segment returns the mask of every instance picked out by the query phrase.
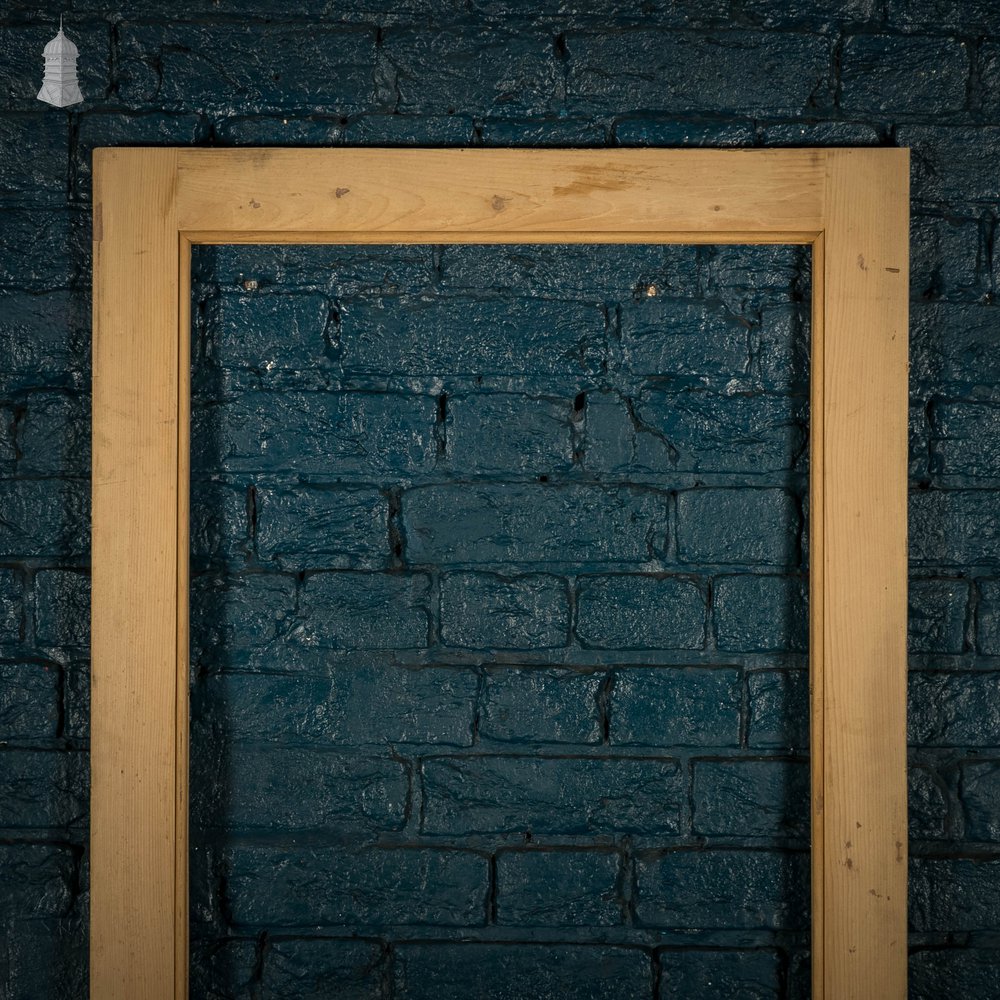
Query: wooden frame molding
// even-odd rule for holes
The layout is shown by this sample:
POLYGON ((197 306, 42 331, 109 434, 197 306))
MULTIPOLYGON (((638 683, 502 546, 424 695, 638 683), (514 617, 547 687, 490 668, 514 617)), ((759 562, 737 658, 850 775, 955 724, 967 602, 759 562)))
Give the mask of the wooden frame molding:
POLYGON ((905 722, 908 222, 908 151, 896 149, 683 150, 498 150, 105 148, 94 151, 94 277, 91 920, 90 975, 94 1000, 183 1000, 188 994, 188 548, 190 249, 196 243, 791 243, 811 245, 813 254, 810 532, 813 998, 905 1000, 907 851, 905 722))

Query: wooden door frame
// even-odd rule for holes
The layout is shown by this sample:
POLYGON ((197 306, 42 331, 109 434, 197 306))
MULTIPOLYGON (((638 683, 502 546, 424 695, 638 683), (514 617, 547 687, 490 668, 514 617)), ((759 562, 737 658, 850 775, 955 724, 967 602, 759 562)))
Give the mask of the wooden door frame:
POLYGON ((188 994, 188 548, 190 261, 192 244, 211 243, 790 243, 810 245, 813 253, 810 467, 810 616, 813 998, 903 1000, 906 994, 906 626, 907 344, 909 180, 907 149, 686 150, 280 149, 103 148, 94 152, 94 281, 90 983, 94 1000, 183 1000, 188 994))

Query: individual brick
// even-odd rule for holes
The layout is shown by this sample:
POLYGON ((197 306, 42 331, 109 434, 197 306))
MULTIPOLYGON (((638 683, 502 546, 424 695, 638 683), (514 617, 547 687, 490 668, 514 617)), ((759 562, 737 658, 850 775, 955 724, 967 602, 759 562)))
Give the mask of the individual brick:
MULTIPOLYGON (((644 113, 617 118, 614 127, 614 137, 618 144, 625 147, 725 148, 749 146, 753 144, 755 132, 753 121, 716 121, 705 123, 679 119, 674 116, 660 116, 644 113)), ((689 291, 695 287, 693 283, 685 288, 678 288, 674 290, 689 291)))
MULTIPOLYGON (((755 383, 765 390, 779 393, 790 392, 806 395, 808 391, 810 364, 810 334, 811 316, 810 309, 801 303, 786 304, 765 302, 760 312, 758 321, 751 330, 751 374, 755 383)), ((793 289, 808 281, 800 277, 793 289)))
POLYGON ((1000 976, 1000 952, 992 948, 971 947, 964 943, 940 948, 919 948, 910 953, 909 970, 910 994, 915 997, 924 998, 951 996, 974 997, 987 997, 1000 976))
POLYGON ((341 365, 350 373, 396 373, 404 371, 413 376, 498 375, 508 377, 519 375, 591 375, 599 373, 605 357, 605 317, 598 305, 512 297, 447 299, 407 295, 357 299, 343 304, 341 311, 341 365))
POLYGON ((862 34, 846 38, 841 58, 841 106, 845 111, 862 113, 883 112, 919 115, 943 115, 964 109, 970 61, 966 43, 952 39, 888 35, 862 34))
MULTIPOLYGON (((994 121, 1000 109, 1000 46, 994 37, 981 42, 978 50, 979 72, 983 86, 982 103, 987 115, 994 121)), ((993 17, 996 24, 1000 24, 1000 18, 993 17)))
POLYGON ((887 0, 887 23, 906 29, 924 28, 934 31, 987 32, 1000 30, 1000 12, 990 0, 887 0))
POLYGON ((0 879, 6 888, 0 899, 0 921, 15 919, 19 922, 30 919, 66 916, 72 901, 75 868, 70 849, 66 847, 46 844, 0 843, 0 879))
POLYGON ((801 578, 763 575, 743 575, 719 578, 715 585, 713 603, 716 636, 719 649, 748 652, 804 651, 807 645, 806 586, 801 578))
POLYGON ((192 718, 214 727, 227 740, 357 746, 408 743, 468 746, 472 744, 472 727, 478 680, 472 671, 441 668, 410 669, 383 663, 377 666, 337 667, 329 677, 308 675, 224 674, 207 678, 192 693, 192 718))
POLYGON ((799 34, 732 30, 711 34, 682 32, 667 34, 648 29, 587 33, 567 32, 566 44, 570 59, 566 101, 571 111, 615 114, 652 109, 671 112, 743 113, 753 115, 801 114, 816 96, 829 88, 829 42, 821 37, 799 34))
POLYGON ((806 441, 805 424, 806 405, 803 399, 752 392, 718 393, 698 388, 644 391, 640 397, 624 400, 605 397, 600 403, 592 395, 587 414, 584 468, 595 473, 615 473, 645 471, 760 473, 790 471, 798 464, 806 441))
POLYGON ((430 615, 428 578, 422 574, 404 575, 348 572, 313 573, 307 577, 300 598, 300 622, 294 630, 295 639, 310 646, 333 649, 389 649, 422 648, 427 646, 430 615))
POLYGON ((700 649, 704 645, 706 600, 699 583, 687 577, 626 575, 580 577, 578 591, 576 632, 581 643, 589 647, 604 648, 670 649, 700 649))
POLYGON ((76 209, 60 208, 12 208, 4 208, 3 252, 0 256, 0 284, 38 293, 67 289, 74 278, 73 255, 67 251, 81 244, 79 231, 88 223, 76 209))
POLYGON ((631 1000, 652 995, 653 975, 648 956, 637 948, 543 944, 404 943, 395 948, 393 996, 399 1000, 465 1000, 469 996, 470 970, 475 970, 476 995, 479 1000, 507 1000, 514 997, 551 998, 586 995, 587 1000, 631 1000))
MULTIPOLYGON (((768 147, 801 147, 805 146, 840 147, 878 146, 882 144, 881 136, 875 125, 864 122, 838 121, 820 121, 816 122, 782 122, 763 125, 764 144, 768 147)), ((871 6, 875 0, 855 0, 858 6, 871 6)), ((821 7, 826 9, 825 0, 821 0, 821 7)), ((755 2, 759 11, 760 4, 755 2)))
POLYGON ((509 474, 512 469, 529 474, 564 472, 573 466, 572 432, 574 413, 573 398, 565 399, 537 398, 509 393, 479 394, 448 398, 446 430, 448 465, 459 475, 493 473, 509 474))
POLYGON ((432 397, 386 393, 289 391, 280 393, 248 392, 216 404, 196 408, 192 415, 192 464, 196 467, 260 473, 279 471, 311 472, 333 477, 400 475, 430 465, 437 450, 432 430, 436 419, 436 402, 432 397))
POLYGON ((465 835, 478 833, 585 834, 633 833, 672 834, 679 832, 680 813, 685 792, 683 776, 675 760, 619 757, 601 758, 497 755, 427 758, 423 765, 422 832, 433 835, 465 835))
POLYGON ((528 574, 511 577, 480 573, 449 573, 441 578, 441 642, 448 646, 473 649, 516 649, 533 650, 567 645, 569 634, 569 592, 565 580, 552 575, 528 574))
POLYGON ((380 69, 386 96, 398 113, 426 115, 457 113, 491 116, 534 115, 555 110, 557 82, 563 74, 557 69, 550 33, 524 24, 516 32, 503 27, 501 23, 485 26, 472 25, 430 32, 406 27, 390 28, 385 33, 380 50, 385 65, 380 69))
MULTIPOLYGON (((207 1000, 220 1000, 238 990, 248 993, 260 983, 260 964, 257 941, 242 939, 214 940, 211 930, 206 931, 206 939, 202 940, 197 914, 193 912, 190 943, 189 976, 189 990, 192 995, 203 997, 207 1000)), ((192 891, 197 892, 196 879, 192 877, 192 891)), ((194 846, 192 861, 198 848, 194 846)))
POLYGON ((809 692, 808 673, 803 670, 762 670, 750 672, 748 676, 749 716, 747 734, 748 745, 754 749, 806 750, 809 745, 809 692))
POLYGON ((616 670, 609 716, 609 732, 611 743, 618 745, 672 746, 736 746, 739 742, 741 700, 739 672, 733 668, 667 667, 616 670))
POLYGON ((911 671, 909 679, 909 708, 908 739, 911 746, 962 747, 1000 747, 1000 674, 992 672, 975 672, 953 673, 929 671, 911 671))
POLYGON ((0 557, 8 558, 30 556, 34 558, 49 557, 67 559, 86 554, 89 548, 89 529, 90 514, 89 491, 86 482, 58 479, 25 479, 0 479, 0 509, 3 513, 0 523, 0 557))
POLYGON ((972 401, 950 402, 941 401, 933 403, 931 440, 933 470, 944 475, 991 479, 1000 478, 1000 406, 993 403, 972 401))
POLYGON ((0 289, 0 338, 5 346, 0 355, 0 378, 6 385, 20 377, 42 374, 63 378, 67 373, 84 368, 89 348, 82 328, 85 324, 83 306, 79 295, 68 290, 56 290, 34 294, 14 289, 0 289))
POLYGON ((28 919, 13 919, 3 927, 4 953, 4 986, 9 1000, 33 1000, 37 998, 68 998, 88 995, 87 970, 87 934, 79 919, 71 916, 28 919))
POLYGON ((476 141, 477 133, 475 121, 471 115, 403 115, 386 110, 349 119, 343 134, 343 141, 352 146, 410 147, 415 145, 439 148, 456 147, 468 147, 476 141))
POLYGON ((13 201, 38 204, 52 204, 64 201, 68 182, 69 156, 69 127, 66 117, 44 114, 4 115, 0 120, 0 197, 7 203, 13 201))
POLYGON ((618 853, 610 850, 533 850, 500 852, 497 857, 497 924, 529 927, 575 926, 580 927, 614 926, 621 923, 624 904, 619 891, 620 861, 618 853))
POLYGON ((266 927, 344 926, 398 924, 434 925, 444 927, 479 926, 485 922, 489 859, 477 853, 447 849, 415 848, 378 848, 352 849, 338 845, 331 847, 242 846, 229 848, 226 858, 228 873, 226 889, 228 907, 236 924, 266 927))
POLYGON ((969 598, 969 588, 967 582, 955 579, 910 579, 908 589, 908 645, 910 652, 955 654, 963 651, 966 615, 969 598))
POLYGON ((522 669, 511 667, 498 667, 487 673, 480 709, 479 738, 515 743, 561 743, 592 744, 601 743, 602 727, 599 701, 605 680, 604 674, 578 672, 560 669, 522 669))
POLYGON ((977 612, 977 647, 980 652, 987 655, 1000 655, 1000 579, 980 579, 977 583, 979 598, 977 612))
POLYGON ((628 487, 600 487, 588 485, 499 484, 478 486, 450 485, 419 487, 404 493, 402 506, 408 558, 415 563, 529 563, 534 568, 538 563, 646 562, 664 543, 667 518, 667 495, 628 487))
POLYGON ((379 944, 366 941, 320 938, 306 939, 276 940, 270 943, 265 955, 261 977, 261 985, 267 996, 277 1000, 327 1000, 331 984, 336 984, 338 1000, 380 1000, 384 997, 383 982, 386 975, 384 953, 379 944))
POLYGON ((634 375, 670 376, 712 380, 723 385, 746 374, 750 364, 747 324, 716 305, 649 295, 623 303, 620 308, 621 344, 616 364, 634 375))
POLYGON ((409 784, 406 767, 397 760, 352 754, 326 753, 314 747, 304 750, 273 747, 260 748, 210 746, 194 748, 197 777, 192 783, 192 816, 198 825, 229 830, 296 831, 317 831, 364 838, 370 834, 402 829, 405 822, 409 784), (290 788, 299 794, 286 794, 290 788))
POLYGON ((938 126, 916 125, 901 125, 896 131, 896 144, 911 149, 912 196, 917 199, 954 201, 964 204, 977 201, 996 202, 997 186, 992 153, 1000 139, 1000 126, 938 126))
POLYGON ((939 858, 917 857, 911 859, 909 879, 909 909, 911 930, 920 933, 947 927, 951 933, 991 930, 1000 922, 1000 861, 993 857, 971 858, 939 858))
POLYGON ((806 838, 809 831, 809 768, 806 762, 772 759, 761 760, 695 761, 693 768, 693 831, 699 835, 725 837, 779 837, 806 838))
POLYGON ((257 486, 254 497, 255 535, 259 556, 284 565, 323 568, 350 567, 363 563, 387 563, 390 557, 388 534, 389 507, 387 497, 376 489, 351 489, 328 486, 257 486))
POLYGON ((86 764, 79 754, 52 750, 7 750, 0 750, 0 828, 10 831, 25 828, 63 828, 81 823, 86 817, 88 790, 86 764))
POLYGON ((911 244, 910 259, 911 295, 931 298, 975 295, 980 285, 979 267, 980 257, 983 251, 980 219, 969 216, 969 212, 941 214, 920 213, 915 211, 911 216, 911 244))
POLYGON ((206 319, 208 361, 223 368, 247 368, 259 373, 265 378, 275 372, 312 370, 330 367, 336 349, 331 336, 331 304, 326 296, 315 293, 290 293, 283 290, 277 294, 223 292, 210 306, 214 312, 206 319))
POLYGON ((960 799, 965 822, 964 835, 967 840, 985 842, 1000 842, 1000 761, 994 760, 965 761, 961 766, 960 799))
POLYGON ((700 950, 689 948, 658 951, 662 979, 661 1000, 687 1000, 696 996, 701 1000, 728 1000, 738 997, 742 1000, 782 1000, 782 961, 779 953, 771 949, 758 948, 739 950, 700 950))
POLYGON ((910 765, 908 769, 908 825, 910 838, 922 840, 942 839, 947 835, 949 826, 950 797, 947 789, 940 777, 929 768, 910 765))
POLYGON ((988 499, 989 493, 977 490, 932 490, 911 491, 909 502, 909 542, 911 563, 960 567, 964 570, 979 564, 995 565, 997 546, 1000 541, 1000 516, 988 499))
POLYGON ((90 441, 91 408, 89 395, 73 391, 59 393, 33 392, 24 399, 24 409, 19 421, 16 434, 19 457, 18 474, 89 475, 91 458, 90 441))
POLYGON ((731 563, 743 565, 763 565, 794 566, 797 559, 797 543, 802 524, 795 497, 781 489, 737 489, 702 489, 681 491, 677 498, 677 536, 679 561, 689 563, 731 563))
POLYGON ((192 570, 199 574, 211 568, 227 569, 234 573, 251 558, 253 546, 253 522, 256 512, 256 488, 253 484, 217 477, 209 470, 193 469, 190 487, 190 542, 192 570))
POLYGON ((638 893, 636 912, 638 921, 645 926, 677 928, 782 929, 796 930, 805 928, 809 882, 807 854, 764 850, 739 850, 721 849, 703 850, 681 849, 658 854, 640 855, 636 862, 638 893))
POLYGON ((57 736, 60 719, 60 670, 57 665, 45 663, 0 663, 0 741, 47 740, 57 736))
POLYGON ((84 571, 46 570, 38 573, 35 578, 35 636, 38 643, 49 646, 87 647, 90 637, 90 575, 84 571))
POLYGON ((271 23, 266 47, 261 48, 258 24, 233 22, 210 24, 192 22, 162 23, 136 20, 123 22, 118 26, 119 60, 118 96, 128 107, 141 108, 151 103, 164 110, 206 109, 283 110, 292 107, 308 108, 310 112, 335 111, 353 113, 372 108, 374 98, 372 78, 375 55, 375 29, 369 26, 271 23), (330 68, 336 67, 337 86, 330 88, 330 68))
POLYGON ((21 641, 23 629, 24 605, 21 575, 12 569, 0 568, 0 643, 14 645, 21 641))

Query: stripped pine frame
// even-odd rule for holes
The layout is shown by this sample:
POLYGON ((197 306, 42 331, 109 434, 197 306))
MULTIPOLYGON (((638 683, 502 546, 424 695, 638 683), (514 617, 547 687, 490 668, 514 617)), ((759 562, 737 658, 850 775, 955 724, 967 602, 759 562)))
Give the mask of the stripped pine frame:
POLYGON ((94 151, 94 299, 91 904, 90 983, 94 1000, 185 1000, 188 978, 188 550, 190 262, 192 244, 311 243, 789 243, 811 245, 813 257, 810 503, 810 605, 813 998, 903 1000, 906 994, 906 840, 905 724, 908 213, 908 151, 899 149, 669 150, 475 150, 105 148, 94 151))

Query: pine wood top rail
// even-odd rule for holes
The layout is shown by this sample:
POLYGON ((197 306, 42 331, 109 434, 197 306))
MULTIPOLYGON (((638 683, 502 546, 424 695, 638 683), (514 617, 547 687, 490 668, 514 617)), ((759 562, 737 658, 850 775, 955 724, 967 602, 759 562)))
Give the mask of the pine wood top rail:
POLYGON ((188 543, 190 251, 194 243, 803 243, 813 251, 810 467, 810 615, 813 997, 817 1000, 904 1000, 906 993, 906 826, 905 725, 908 214, 908 151, 895 149, 685 150, 524 150, 107 148, 94 151, 94 301, 91 914, 91 996, 97 1000, 185 1000, 188 976, 188 543))

